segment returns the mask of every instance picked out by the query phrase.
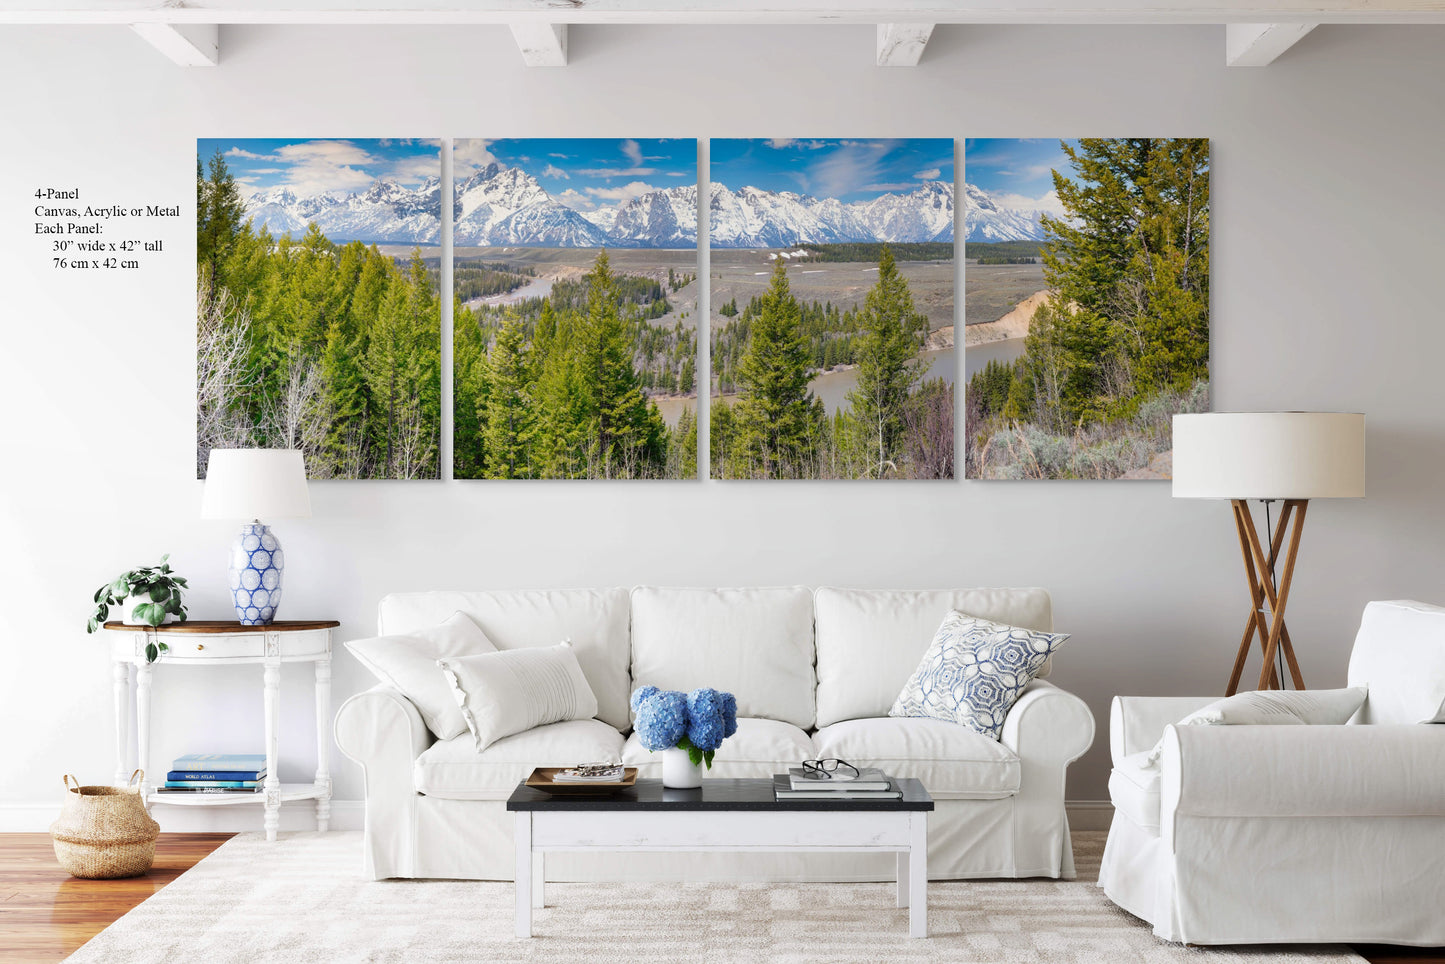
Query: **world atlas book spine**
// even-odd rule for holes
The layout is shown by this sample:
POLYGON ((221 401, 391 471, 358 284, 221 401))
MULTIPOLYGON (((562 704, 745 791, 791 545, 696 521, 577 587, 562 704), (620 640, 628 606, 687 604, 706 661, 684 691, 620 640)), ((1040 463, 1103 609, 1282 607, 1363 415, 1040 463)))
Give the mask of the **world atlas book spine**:
POLYGON ((167 782, 182 781, 258 781, 264 778, 267 772, 265 769, 249 771, 229 771, 225 770, 209 771, 174 770, 167 772, 167 782))

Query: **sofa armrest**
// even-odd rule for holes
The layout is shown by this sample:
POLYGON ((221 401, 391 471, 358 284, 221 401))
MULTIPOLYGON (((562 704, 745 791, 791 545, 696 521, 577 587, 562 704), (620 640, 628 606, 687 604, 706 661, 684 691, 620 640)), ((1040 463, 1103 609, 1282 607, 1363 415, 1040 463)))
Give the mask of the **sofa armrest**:
POLYGON ((1078 697, 1044 681, 1034 680, 1024 690, 1005 717, 999 741, 1018 755, 1021 761, 1034 761, 1062 767, 1081 756, 1092 743, 1095 731, 1094 719, 1086 704, 1078 697))
POLYGON ((1174 815, 1218 817, 1445 816, 1445 726, 1411 725, 1239 725, 1231 726, 1168 726, 1161 756, 1161 815, 1166 826, 1174 815))
POLYGON ((1166 726, 1177 722, 1191 713, 1215 701, 1219 697, 1138 697, 1116 696, 1112 699, 1110 719, 1110 751, 1113 764, 1118 765, 1124 757, 1153 748, 1163 734, 1166 726))
POLYGON ((417 757, 434 741, 415 705, 399 691, 383 684, 353 696, 344 702, 337 712, 334 725, 334 733, 337 744, 346 756, 366 768, 378 764, 392 772, 400 765, 407 772, 417 757))

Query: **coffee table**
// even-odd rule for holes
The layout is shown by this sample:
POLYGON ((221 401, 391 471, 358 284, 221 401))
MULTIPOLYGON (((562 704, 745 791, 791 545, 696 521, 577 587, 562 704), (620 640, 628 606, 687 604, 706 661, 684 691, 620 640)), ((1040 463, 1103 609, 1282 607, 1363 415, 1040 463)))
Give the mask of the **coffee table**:
POLYGON ((516 936, 531 937, 532 909, 544 906, 545 853, 557 851, 754 852, 891 852, 897 855, 897 907, 909 909, 909 935, 916 938, 927 937, 927 814, 935 804, 918 779, 898 779, 903 798, 892 800, 775 800, 772 779, 705 779, 700 790, 666 790, 659 780, 638 780, 634 788, 607 795, 552 795, 519 783, 505 805, 515 814, 516 936))

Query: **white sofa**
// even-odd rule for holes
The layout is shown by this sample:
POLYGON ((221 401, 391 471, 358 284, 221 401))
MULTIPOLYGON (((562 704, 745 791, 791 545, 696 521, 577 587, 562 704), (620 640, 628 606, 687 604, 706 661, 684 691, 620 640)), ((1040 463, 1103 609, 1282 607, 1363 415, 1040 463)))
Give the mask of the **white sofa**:
POLYGON ((1367 605, 1350 659, 1348 685, 1369 687, 1366 703, 1348 726, 1177 726, 1173 723, 1216 698, 1116 698, 1111 709, 1110 742, 1113 766, 1109 787, 1115 810, 1098 882, 1114 903, 1152 924, 1157 937, 1193 944, 1305 942, 1390 943, 1435 946, 1445 941, 1445 725, 1420 725, 1440 713, 1445 695, 1445 609, 1414 602, 1374 602, 1367 605), (1146 766, 1146 756, 1163 735, 1162 753, 1157 767, 1146 766))
MULTIPOLYGON (((334 730, 339 747, 365 769, 365 871, 374 877, 512 879, 512 824, 503 802, 534 766, 620 758, 647 777, 660 777, 660 762, 630 735, 629 692, 642 684, 685 690, 707 685, 736 694, 739 731, 718 750, 711 776, 766 777, 806 758, 838 757, 921 779, 938 803, 929 823, 929 871, 936 878, 1074 876, 1064 799, 1066 767, 1091 745, 1095 722, 1083 701, 1039 679, 1029 685, 1008 716, 999 742, 944 721, 888 719, 886 714, 950 608, 1028 628, 1051 630, 1051 601, 1044 590, 874 591, 795 587, 763 589, 605 589, 562 591, 430 592, 387 595, 380 604, 379 630, 384 635, 407 634, 465 611, 501 649, 549 645, 569 637, 598 700, 597 719, 546 725, 499 741, 478 754, 469 733, 438 743, 411 702, 394 689, 380 686, 350 698, 338 711, 334 730)), ((893 879, 892 857, 803 854, 560 854, 548 863, 549 880, 657 879, 893 879)))

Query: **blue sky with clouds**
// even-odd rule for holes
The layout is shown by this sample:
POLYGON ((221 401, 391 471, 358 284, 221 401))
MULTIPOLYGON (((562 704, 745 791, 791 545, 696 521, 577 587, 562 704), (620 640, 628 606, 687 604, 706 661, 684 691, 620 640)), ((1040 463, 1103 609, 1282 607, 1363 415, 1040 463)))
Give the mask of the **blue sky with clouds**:
POLYGON ((735 190, 748 186, 775 191, 788 191, 847 202, 872 198, 884 193, 910 192, 926 180, 953 181, 954 142, 950 139, 853 140, 849 139, 714 139, 709 146, 711 181, 735 190))
POLYGON ((534 177, 553 198, 577 210, 586 211, 619 203, 650 191, 697 184, 697 141, 690 139, 599 138, 532 138, 524 139, 458 139, 453 144, 454 175, 460 180, 494 160, 507 166, 519 168, 534 177))
POLYGON ((301 196, 328 194, 342 195, 364 190, 377 179, 392 179, 411 189, 419 186, 429 177, 440 177, 439 143, 433 139, 297 139, 211 138, 197 140, 197 155, 206 164, 218 149, 245 194, 284 184, 301 196))
MULTIPOLYGON (((1052 171, 1056 169, 1069 176, 1072 171, 1058 139, 977 138, 964 140, 964 167, 966 181, 988 192, 1004 207, 1049 210, 1062 214, 1053 186, 1052 171)), ((1077 140, 1066 140, 1070 146, 1077 146, 1077 140)))

